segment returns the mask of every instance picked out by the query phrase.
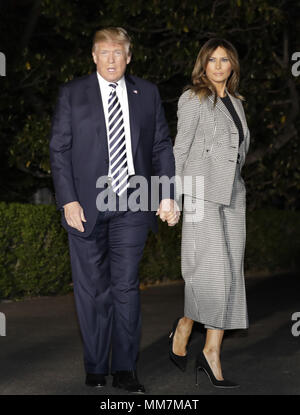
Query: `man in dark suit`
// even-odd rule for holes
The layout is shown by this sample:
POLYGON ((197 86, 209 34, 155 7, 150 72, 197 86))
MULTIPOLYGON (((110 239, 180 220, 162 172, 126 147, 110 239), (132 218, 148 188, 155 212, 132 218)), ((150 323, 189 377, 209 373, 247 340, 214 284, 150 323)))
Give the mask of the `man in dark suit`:
MULTIPOLYGON (((172 178, 176 172, 171 142, 158 90, 154 84, 133 76, 125 76, 125 70, 131 59, 131 40, 123 28, 106 28, 95 33, 92 52, 97 71, 87 76, 68 83, 61 88, 52 126, 50 145, 50 155, 57 205, 62 212, 62 224, 68 232, 75 302, 84 346, 84 361, 87 385, 100 387, 106 384, 105 376, 109 373, 109 355, 111 347, 111 372, 113 376, 113 386, 132 392, 145 392, 144 386, 139 383, 136 372, 136 363, 138 354, 141 324, 138 270, 149 228, 156 231, 157 225, 155 210, 144 209, 140 210, 121 209, 122 203, 128 201, 132 193, 131 182, 138 177, 142 177, 150 187, 140 196, 148 199, 148 205, 153 197, 150 186, 152 176, 172 178), (106 203, 111 196, 115 196, 116 208, 107 207, 106 203), (107 178, 105 185, 100 183, 99 178, 107 178), (105 194, 107 199, 98 197, 105 194)), ((164 199, 160 192, 157 214, 172 227, 177 222, 179 214, 175 212, 173 197, 174 189, 170 186, 170 196, 164 199)))

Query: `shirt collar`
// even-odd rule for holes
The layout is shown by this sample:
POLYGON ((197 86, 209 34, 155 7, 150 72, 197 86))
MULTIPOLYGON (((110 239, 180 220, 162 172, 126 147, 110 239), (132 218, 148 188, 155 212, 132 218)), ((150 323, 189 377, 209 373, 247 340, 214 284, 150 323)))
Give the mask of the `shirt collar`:
MULTIPOLYGON (((112 83, 104 79, 97 71, 97 75, 100 85, 101 88, 109 88, 109 84, 112 83)), ((117 82, 118 86, 124 90, 126 86, 125 79, 123 75, 117 82)))

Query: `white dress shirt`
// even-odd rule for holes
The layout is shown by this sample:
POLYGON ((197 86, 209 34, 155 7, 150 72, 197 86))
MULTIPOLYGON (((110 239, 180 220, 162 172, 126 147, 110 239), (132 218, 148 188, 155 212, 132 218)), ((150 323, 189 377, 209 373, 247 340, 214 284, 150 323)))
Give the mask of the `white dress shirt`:
MULTIPOLYGON (((126 147, 128 174, 130 176, 135 174, 132 153, 131 136, 129 116, 129 112, 127 92, 126 83, 124 77, 117 81, 116 93, 118 97, 121 107, 123 115, 124 126, 126 147)), ((113 82, 106 81, 97 71, 97 74, 102 100, 105 118, 107 135, 107 142, 108 140, 108 103, 109 95, 112 88, 108 85, 113 82)), ((110 166, 109 168, 108 176, 111 177, 110 166)))

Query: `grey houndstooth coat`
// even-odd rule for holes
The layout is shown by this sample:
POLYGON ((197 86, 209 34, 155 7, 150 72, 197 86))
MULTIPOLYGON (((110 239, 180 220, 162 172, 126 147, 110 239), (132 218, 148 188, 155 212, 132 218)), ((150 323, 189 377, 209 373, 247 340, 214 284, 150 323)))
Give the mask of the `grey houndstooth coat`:
POLYGON ((248 327, 248 320, 244 276, 244 257, 246 234, 245 216, 246 200, 246 192, 244 182, 241 176, 241 171, 249 147, 250 135, 241 101, 230 94, 226 90, 240 118, 244 134, 244 140, 239 148, 239 136, 237 128, 227 108, 218 96, 216 107, 213 106, 213 97, 204 98, 201 103, 199 98, 187 91, 182 94, 178 103, 178 129, 174 147, 176 174, 183 181, 184 176, 204 176, 204 195, 194 179, 192 188, 183 189, 184 199, 181 260, 182 274, 185 281, 185 316, 204 324, 206 328, 235 329, 248 327), (203 198, 204 215, 202 220, 188 220, 189 214, 185 208, 187 201, 203 198), (240 156, 240 163, 237 163, 238 152, 240 156))
MULTIPOLYGON (((211 96, 200 103, 199 99, 188 90, 181 95, 178 104, 178 129, 174 149, 174 153, 176 161, 176 176, 204 176, 204 199, 226 205, 230 204, 232 188, 234 180, 238 150, 239 138, 238 131, 229 112, 219 97, 215 109, 213 105, 213 100, 211 96)), ((244 142, 241 150, 241 162, 239 166, 241 171, 249 146, 250 135, 246 120, 242 102, 238 99, 229 94, 235 108, 241 120, 244 133, 244 142)), ((197 197, 200 193, 193 182, 193 192, 192 196, 197 197)))

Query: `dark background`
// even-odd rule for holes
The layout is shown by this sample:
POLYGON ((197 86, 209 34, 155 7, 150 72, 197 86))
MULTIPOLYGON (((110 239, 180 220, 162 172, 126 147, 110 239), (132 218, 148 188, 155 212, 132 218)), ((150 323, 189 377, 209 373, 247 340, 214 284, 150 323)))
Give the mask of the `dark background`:
POLYGON ((1 95, 0 108, 1 169, 0 200, 6 201, 31 202, 37 189, 48 188, 53 192, 48 151, 49 129, 59 85, 94 70, 94 65, 91 58, 91 45, 93 34, 98 29, 109 25, 125 27, 134 39, 133 59, 129 70, 136 75, 150 80, 158 84, 164 104, 173 140, 176 134, 176 108, 178 98, 184 86, 190 82, 190 76, 198 52, 202 44, 211 37, 224 37, 233 43, 239 52, 241 67, 240 93, 246 97, 245 109, 251 134, 251 145, 244 172, 248 190, 248 209, 273 206, 280 209, 296 210, 300 209, 299 192, 300 183, 299 152, 299 99, 300 77, 293 76, 291 72, 293 52, 300 51, 300 1, 254 1, 154 0, 145 1, 95 0, 12 0, 0 2, 0 49, 7 57, 7 76, 0 78, 1 95))
MULTIPOLYGON (((72 291, 72 286, 66 233, 60 224, 60 215, 53 204, 53 193, 48 148, 50 124, 60 84, 95 70, 91 55, 92 36, 97 29, 110 25, 125 27, 134 39, 133 59, 129 71, 159 84, 173 140, 176 134, 176 110, 178 98, 188 82, 199 48, 209 38, 219 36, 230 40, 238 49, 241 66, 241 80, 239 92, 246 97, 245 110, 251 134, 250 150, 242 173, 247 185, 247 238, 245 258, 247 301, 249 306, 250 330, 245 333, 229 331, 222 353, 224 373, 243 386, 233 394, 299 394, 299 338, 291 334, 292 316, 299 311, 300 226, 299 107, 300 78, 292 75, 292 54, 300 51, 300 1, 276 0, 123 0, 0 0, 0 52, 5 53, 7 60, 6 76, 0 78, 0 309, 7 317, 7 337, 1 337, 1 394, 51 394, 96 395, 99 404, 99 390, 83 390, 82 350, 74 308, 73 295, 58 296, 72 291), (36 296, 49 296, 26 301, 10 301, 36 296)), ((203 377, 199 386, 194 386, 194 359, 203 339, 196 330, 189 350, 190 360, 186 374, 179 373, 168 359, 167 334, 175 317, 182 315, 183 302, 182 284, 160 286, 142 291, 143 332, 139 376, 150 394, 180 395, 228 393, 214 391, 203 377)), ((141 285, 181 278, 180 263, 181 225, 171 229, 159 220, 159 233, 149 235, 140 269, 141 285)), ((116 394, 109 384, 103 394, 116 394)))
MULTIPOLYGON (((241 79, 239 91, 246 99, 244 105, 251 136, 250 149, 242 172, 247 188, 247 239, 245 257, 246 276, 259 274, 268 275, 283 272, 298 272, 300 265, 300 170, 299 163, 300 131, 299 108, 300 76, 292 75, 292 66, 300 71, 300 64, 292 60, 293 53, 300 52, 300 2, 287 0, 266 1, 262 0, 213 0, 127 0, 12 0, 0 2, 0 51, 6 55, 7 65, 5 77, 0 77, 1 98, 0 105, 0 298, 22 298, 27 296, 63 294, 72 290, 72 286, 66 233, 60 224, 60 215, 55 208, 49 158, 49 135, 52 116, 60 85, 95 70, 91 54, 92 39, 95 31, 106 26, 123 26, 133 38, 133 58, 128 70, 159 85, 173 141, 176 135, 177 103, 184 86, 189 83, 195 60, 201 46, 211 37, 222 37, 232 42, 238 50, 241 66, 241 79)), ((140 281, 144 285, 181 278, 180 263, 181 225, 171 229, 159 220, 159 233, 149 235, 140 269, 140 281)))

